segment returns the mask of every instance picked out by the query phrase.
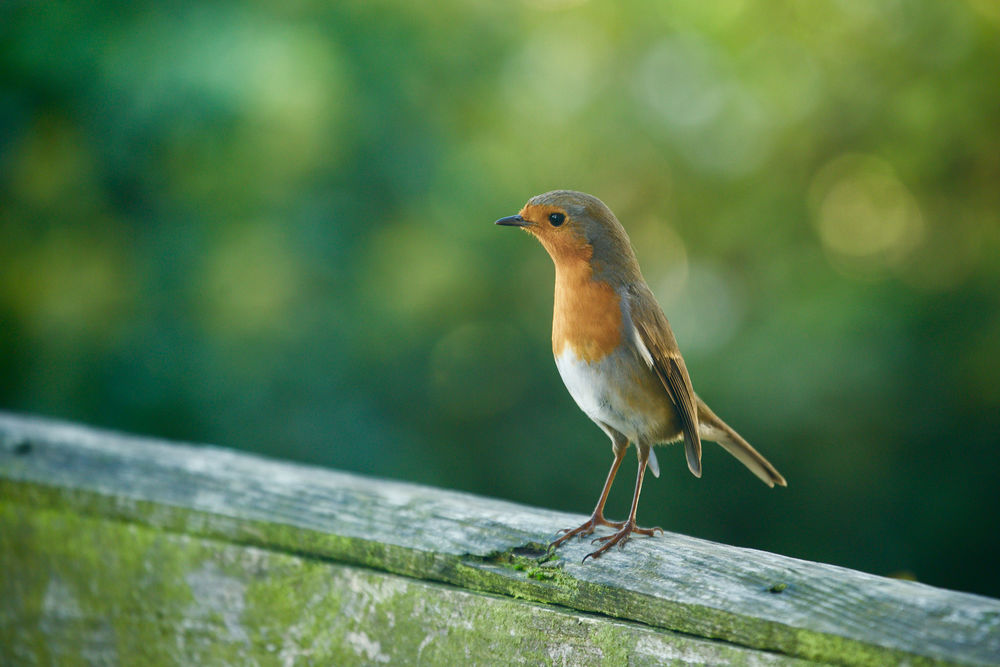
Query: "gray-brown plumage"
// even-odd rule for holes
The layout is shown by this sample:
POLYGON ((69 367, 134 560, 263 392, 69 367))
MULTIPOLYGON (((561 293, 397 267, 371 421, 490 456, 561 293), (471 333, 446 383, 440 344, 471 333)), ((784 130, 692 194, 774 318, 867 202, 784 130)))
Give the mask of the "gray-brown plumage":
POLYGON ((531 198, 518 215, 500 219, 497 224, 521 227, 539 240, 553 259, 556 271, 553 317, 553 351, 561 377, 578 406, 611 438, 615 458, 591 519, 552 542, 556 547, 573 535, 589 535, 598 524, 618 528, 615 534, 596 539, 604 544, 588 556, 597 557, 615 544, 624 544, 632 532, 650 535, 660 529, 643 529, 636 527, 635 516, 646 466, 657 476, 659 468, 651 447, 683 439, 688 467, 694 475, 701 477, 701 439, 716 441, 771 487, 787 483, 770 463, 708 408, 694 392, 689 374, 667 320, 643 278, 627 234, 610 209, 594 196, 560 189, 531 198), (629 443, 635 442, 640 461, 629 519, 611 523, 602 515, 608 492, 629 443))

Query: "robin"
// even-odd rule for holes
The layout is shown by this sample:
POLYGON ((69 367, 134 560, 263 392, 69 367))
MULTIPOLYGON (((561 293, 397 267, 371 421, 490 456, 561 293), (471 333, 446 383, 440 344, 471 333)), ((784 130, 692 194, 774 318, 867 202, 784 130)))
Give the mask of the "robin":
POLYGON ((639 528, 636 523, 637 507, 646 467, 658 478, 659 466, 651 446, 683 440, 688 467, 696 477, 701 477, 701 439, 716 441, 770 487, 787 485, 779 471, 721 419, 694 392, 686 366, 666 318, 643 277, 627 233, 610 209, 596 197, 576 191, 558 190, 532 197, 517 215, 497 219, 496 225, 520 227, 539 240, 555 264, 555 286, 552 337, 553 354, 560 376, 576 403, 611 439, 614 459, 591 518, 577 528, 567 529, 549 547, 556 548, 574 535, 589 536, 599 525, 618 529, 613 534, 593 540, 602 545, 587 556, 596 558, 615 545, 624 546, 633 532, 652 537, 661 528, 639 528), (625 521, 608 521, 604 516, 604 504, 630 442, 636 445, 639 464, 629 516, 625 521))

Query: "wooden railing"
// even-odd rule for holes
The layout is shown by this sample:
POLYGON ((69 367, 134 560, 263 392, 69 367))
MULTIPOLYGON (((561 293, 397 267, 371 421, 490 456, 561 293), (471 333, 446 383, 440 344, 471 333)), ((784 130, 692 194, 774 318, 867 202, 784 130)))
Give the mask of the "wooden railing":
POLYGON ((581 565, 590 543, 574 540, 552 556, 544 551, 554 527, 578 524, 583 518, 455 492, 290 464, 212 447, 159 442, 55 422, 0 414, 0 664, 497 664, 792 663, 802 661, 857 664, 1000 664, 1000 601, 668 533, 655 539, 633 539, 626 549, 581 565))

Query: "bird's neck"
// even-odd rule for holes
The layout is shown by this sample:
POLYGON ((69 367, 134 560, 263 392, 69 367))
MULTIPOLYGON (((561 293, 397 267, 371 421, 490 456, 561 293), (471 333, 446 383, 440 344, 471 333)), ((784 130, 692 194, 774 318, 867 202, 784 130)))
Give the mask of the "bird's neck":
POLYGON ((564 259, 556 264, 552 339, 554 356, 558 357, 566 352, 568 346, 576 357, 589 363, 598 361, 614 350, 621 342, 623 322, 620 297, 609 283, 594 279, 594 274, 590 261, 580 258, 564 259))

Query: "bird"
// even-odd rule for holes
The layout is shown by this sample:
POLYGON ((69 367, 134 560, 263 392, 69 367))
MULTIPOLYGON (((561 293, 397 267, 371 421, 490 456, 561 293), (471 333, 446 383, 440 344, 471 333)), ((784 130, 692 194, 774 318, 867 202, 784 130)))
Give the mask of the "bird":
POLYGON ((776 468, 723 420, 695 392, 670 325, 643 277, 627 232, 609 208, 595 196, 571 190, 556 190, 531 197, 518 214, 497 219, 495 225, 518 227, 535 237, 549 254, 555 266, 552 335, 552 348, 558 372, 575 403, 611 440, 614 459, 591 517, 577 528, 560 530, 548 550, 556 549, 572 537, 592 535, 599 525, 616 530, 591 542, 600 546, 582 559, 597 558, 617 544, 621 549, 634 533, 653 537, 661 528, 640 528, 635 520, 646 468, 659 478, 659 466, 652 446, 683 441, 689 472, 701 478, 701 440, 717 442, 770 487, 788 485, 776 468), (639 463, 628 519, 612 522, 603 515, 608 495, 630 442, 635 444, 639 463))

